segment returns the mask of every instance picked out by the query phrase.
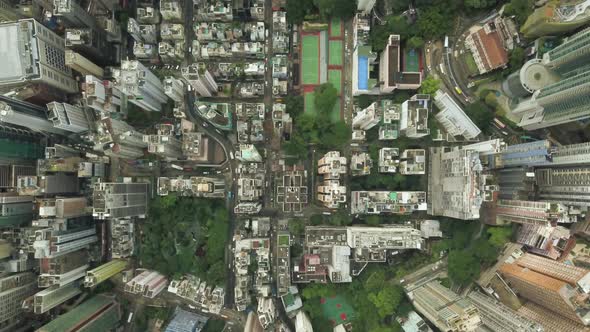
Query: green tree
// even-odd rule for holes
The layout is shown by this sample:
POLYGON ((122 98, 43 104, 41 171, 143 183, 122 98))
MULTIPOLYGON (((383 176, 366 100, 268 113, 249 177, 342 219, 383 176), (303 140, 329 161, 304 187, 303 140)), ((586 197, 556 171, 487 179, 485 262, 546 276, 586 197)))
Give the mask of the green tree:
POLYGON ((364 285, 364 289, 368 292, 376 292, 380 290, 384 285, 385 281, 385 271, 382 269, 381 269, 374 271, 366 280, 364 285))
POLYGON ((479 9, 488 8, 493 6, 496 4, 496 0, 464 0, 464 5, 468 8, 479 9))
POLYGON ((449 8, 442 6, 431 6, 424 10, 417 21, 418 29, 419 32, 422 37, 428 39, 439 39, 452 31, 455 13, 449 11, 449 8))
POLYGON ((515 71, 520 69, 524 63, 525 59, 525 50, 521 47, 516 46, 513 50, 510 51, 509 58, 509 63, 510 69, 515 71))
POLYGON ((395 311, 403 298, 403 291, 400 286, 396 285, 387 285, 377 293, 370 293, 367 298, 374 304, 377 310, 379 315, 382 319, 386 317, 395 313, 395 311))
POLYGON ((289 95, 285 97, 285 104, 286 112, 294 119, 296 118, 303 113, 304 109, 304 100, 303 96, 299 95, 289 95))
POLYGON ((473 243, 472 247, 472 251, 478 260, 480 264, 485 266, 495 262, 498 254, 498 248, 494 246, 484 238, 479 238, 473 243))
POLYGON ((303 22, 305 18, 305 16, 315 9, 313 2, 313 0, 287 0, 286 7, 286 13, 288 22, 292 24, 299 24, 303 22))
POLYGON ((291 137, 289 141, 284 142, 282 146, 283 151, 286 155, 291 156, 298 160, 305 159, 307 156, 308 150, 307 145, 300 133, 295 132, 291 137))
POLYGON ((315 226, 320 225, 323 223, 324 217, 320 214, 315 214, 310 217, 310 221, 311 225, 315 226))
POLYGON ((515 16, 516 20, 519 25, 523 25, 530 14, 532 14, 534 6, 534 0, 512 0, 505 6, 504 13, 505 16, 515 16))
POLYGON ((371 215, 371 216, 366 217, 366 223, 369 225, 374 226, 378 226, 380 223, 380 217, 375 215, 371 215))
POLYGON ((373 51, 380 52, 384 49, 388 39, 391 34, 398 34, 404 40, 413 36, 413 31, 404 16, 398 15, 400 16, 394 16, 388 17, 384 25, 375 25, 371 30, 369 38, 373 51))
POLYGON ((356 13, 357 7, 357 0, 314 0, 315 5, 318 7, 321 17, 326 18, 337 17, 347 19, 352 17, 356 13))
POLYGON ((450 279, 457 284, 464 286, 475 280, 479 276, 480 270, 480 263, 472 252, 465 250, 454 250, 449 253, 448 260, 448 274, 450 279))
POLYGON ((304 234, 305 228, 305 224, 303 220, 297 219, 290 219, 288 222, 288 228, 290 233, 295 236, 301 236, 304 234))
POLYGON ((465 108, 465 112, 471 119, 481 130, 485 132, 489 132, 491 124, 493 120, 494 116, 494 112, 484 103, 480 101, 476 101, 475 103, 470 104, 465 108))
POLYGON ((508 242, 509 242, 512 235, 512 231, 513 231, 511 227, 491 227, 487 229, 487 233, 489 237, 488 241, 495 247, 500 248, 504 246, 508 242))
POLYGON ((424 45, 424 41, 421 37, 417 36, 412 36, 414 37, 409 38, 406 43, 406 46, 412 49, 418 49, 423 47, 424 45))
POLYGON ((325 115, 329 115, 332 111, 339 97, 337 89, 334 87, 332 83, 328 82, 320 85, 314 89, 314 103, 317 110, 319 114, 325 115))
POLYGON ((322 140, 320 142, 320 146, 326 149, 332 149, 341 147, 346 144, 351 137, 352 132, 350 127, 345 123, 341 121, 330 124, 327 129, 322 136, 322 140))
POLYGON ((424 94, 428 94, 432 96, 434 96, 434 95, 439 88, 441 81, 437 79, 430 75, 423 80, 419 89, 419 93, 424 94))

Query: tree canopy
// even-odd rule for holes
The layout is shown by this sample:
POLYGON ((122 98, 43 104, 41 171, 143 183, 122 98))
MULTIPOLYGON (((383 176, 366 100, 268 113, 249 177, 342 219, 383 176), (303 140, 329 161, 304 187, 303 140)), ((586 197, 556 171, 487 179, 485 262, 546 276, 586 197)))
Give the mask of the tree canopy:
POLYGON ((223 261, 229 216, 222 200, 216 200, 181 197, 170 195, 162 197, 157 197, 150 202, 148 218, 143 225, 143 236, 140 249, 140 255, 142 266, 160 271, 162 273, 172 277, 188 273, 194 274, 213 284, 221 284, 226 276, 223 261))
POLYGON ((515 16, 515 19, 519 25, 523 25, 527 19, 530 14, 532 14, 534 6, 534 0, 511 0, 505 7, 504 11, 504 15, 509 16, 515 16))
POLYGON ((413 49, 418 49, 423 47, 425 43, 423 39, 421 37, 417 36, 412 36, 414 37, 409 38, 406 43, 406 46, 413 49))
POLYGON ((489 8, 496 5, 497 1, 495 0, 464 0, 464 3, 465 7, 469 8, 478 9, 482 9, 489 8))
POLYGON ((448 258, 448 274, 450 279, 462 286, 464 286, 475 280, 479 276, 480 270, 480 263, 473 254, 466 250, 456 250, 450 252, 448 258))
POLYGON ((357 7, 357 0, 313 0, 322 18, 329 18, 336 17, 346 19, 350 18, 356 13, 357 7))
POLYGON ((494 113, 484 102, 480 101, 476 101, 475 103, 470 104, 465 107, 465 112, 471 119, 482 131, 487 132, 489 131, 492 122, 494 118, 494 113))
POLYGON ((322 115, 329 115, 332 111, 339 97, 337 89, 333 85, 333 84, 328 82, 317 86, 314 90, 314 103, 318 113, 322 115))
POLYGON ((435 78, 431 75, 429 75, 423 80, 419 89, 419 93, 424 94, 428 94, 432 96, 436 93, 440 86, 441 81, 435 78))

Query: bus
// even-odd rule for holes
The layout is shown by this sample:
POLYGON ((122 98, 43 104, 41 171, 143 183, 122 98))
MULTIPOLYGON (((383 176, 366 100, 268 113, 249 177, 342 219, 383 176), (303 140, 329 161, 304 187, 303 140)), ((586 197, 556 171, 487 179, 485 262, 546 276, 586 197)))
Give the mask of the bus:
POLYGON ((449 40, 448 36, 445 36, 444 44, 444 48, 448 48, 449 46, 449 40))
POLYGON ((494 122, 501 128, 502 128, 502 129, 506 127, 507 126, 498 119, 499 118, 494 118, 494 122))
POLYGON ((455 89, 457 93, 461 95, 462 94, 462 90, 457 86, 455 86, 455 89))

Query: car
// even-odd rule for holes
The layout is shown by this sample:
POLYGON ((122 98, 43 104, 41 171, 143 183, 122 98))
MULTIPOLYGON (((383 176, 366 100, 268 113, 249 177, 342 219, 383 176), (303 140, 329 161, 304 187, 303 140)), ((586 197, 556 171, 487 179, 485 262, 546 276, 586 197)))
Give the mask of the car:
POLYGON ((208 127, 208 124, 205 122, 204 122, 201 124, 205 127, 208 127))

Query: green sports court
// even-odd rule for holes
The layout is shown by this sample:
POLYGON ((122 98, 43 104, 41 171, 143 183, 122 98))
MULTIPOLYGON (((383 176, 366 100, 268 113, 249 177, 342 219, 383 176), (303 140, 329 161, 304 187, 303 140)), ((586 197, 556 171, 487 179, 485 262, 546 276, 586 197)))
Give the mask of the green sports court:
POLYGON ((319 84, 319 34, 307 34, 302 36, 302 51, 301 62, 302 82, 304 85, 315 84, 319 84))
POLYGON ((341 20, 338 18, 332 18, 330 25, 330 37, 340 37, 342 29, 341 28, 341 20))
POLYGON ((420 71, 419 61, 420 55, 415 49, 407 49, 405 53, 405 66, 404 71, 409 72, 416 72, 420 71))
POLYGON ((341 66, 342 64, 342 60, 343 54, 342 52, 343 48, 343 44, 341 40, 330 40, 329 43, 329 65, 334 66, 341 66))
POLYGON ((343 296, 339 295, 329 297, 320 299, 321 308, 324 315, 332 324, 334 326, 349 322, 353 319, 354 315, 354 311, 352 307, 346 301, 343 296))
POLYGON ((333 84, 333 85, 337 90, 339 96, 341 93, 342 87, 341 70, 339 69, 329 69, 328 74, 328 81, 333 84))

